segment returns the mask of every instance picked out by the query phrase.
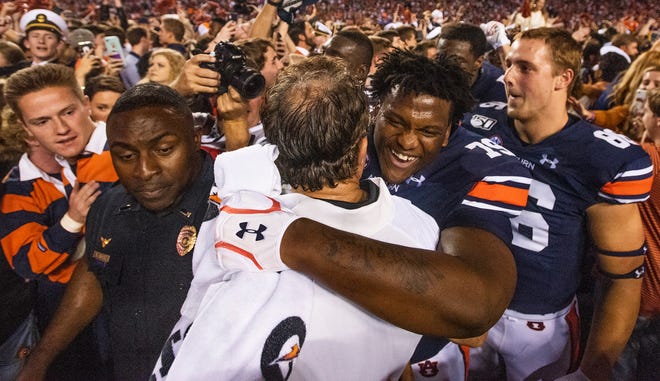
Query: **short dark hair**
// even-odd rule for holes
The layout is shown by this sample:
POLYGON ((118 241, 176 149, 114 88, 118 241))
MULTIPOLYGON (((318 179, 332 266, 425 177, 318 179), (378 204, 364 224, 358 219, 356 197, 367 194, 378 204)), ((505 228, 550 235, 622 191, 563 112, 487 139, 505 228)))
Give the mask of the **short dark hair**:
POLYGON ((616 35, 612 37, 611 44, 616 47, 621 47, 635 42, 639 42, 637 38, 633 35, 629 34, 616 34, 616 35))
POLYGON ((462 118, 464 113, 469 112, 474 103, 469 86, 468 75, 461 67, 455 57, 440 54, 433 60, 409 50, 397 49, 383 57, 381 62, 372 78, 372 95, 381 102, 395 90, 402 95, 412 94, 421 95, 428 95, 451 102, 451 114, 450 119, 453 125, 459 122, 462 118))
POLYGON ((622 72, 628 69, 630 65, 625 57, 615 52, 610 52, 601 56, 599 60, 599 68, 601 71, 601 76, 602 80, 607 82, 611 82, 622 72))
POLYGON ((296 45, 298 44, 300 40, 299 35, 300 34, 306 35, 306 21, 300 20, 294 22, 290 24, 288 30, 288 34, 294 44, 296 45))
POLYGON ((142 38, 147 38, 148 34, 147 30, 143 27, 139 26, 133 26, 128 28, 126 32, 126 38, 129 44, 133 46, 138 44, 142 38))
POLYGON ((265 61, 265 54, 269 47, 275 49, 275 47, 271 41, 261 38, 253 38, 249 39, 241 40, 236 42, 236 46, 240 47, 245 54, 249 65, 251 60, 254 65, 253 69, 260 70, 264 67, 265 61))
POLYGON ((366 136, 369 120, 368 101, 361 82, 357 81, 343 60, 326 56, 314 56, 288 67, 281 72, 277 81, 269 91, 261 116, 267 140, 276 145, 280 152, 276 162, 284 181, 294 187, 300 187, 306 191, 315 191, 327 186, 336 187, 337 183, 348 179, 356 175, 359 168, 359 142, 366 136))
POLYGON ((401 40, 407 40, 411 38, 411 37, 416 39, 416 29, 413 27, 409 25, 404 25, 399 27, 395 30, 398 34, 401 40))
POLYGON ((134 86, 126 91, 118 98, 109 115, 107 121, 107 125, 111 125, 111 122, 117 114, 123 113, 145 108, 158 108, 162 110, 172 118, 180 121, 183 126, 188 126, 193 132, 194 126, 192 113, 185 100, 180 94, 170 87, 155 83, 147 83, 134 86))
POLYGON ((120 94, 127 90, 123 83, 118 77, 109 75, 99 75, 88 80, 84 89, 84 94, 91 100, 96 93, 104 91, 110 91, 115 92, 120 94))
POLYGON ((171 17, 167 17, 162 19, 161 24, 161 28, 165 28, 168 31, 172 33, 174 37, 177 42, 182 42, 185 32, 185 27, 183 23, 179 20, 171 17))
POLYGON ((488 43, 485 35, 479 26, 467 23, 451 23, 442 26, 442 30, 439 39, 464 41, 470 43, 472 54, 476 57, 480 57, 489 51, 491 47, 488 43))

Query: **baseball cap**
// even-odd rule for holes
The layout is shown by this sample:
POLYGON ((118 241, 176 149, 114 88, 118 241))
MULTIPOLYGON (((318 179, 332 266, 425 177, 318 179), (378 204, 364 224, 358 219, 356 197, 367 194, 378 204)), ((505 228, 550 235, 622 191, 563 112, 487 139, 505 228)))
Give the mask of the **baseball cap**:
POLYGON ((33 9, 23 15, 20 20, 20 27, 26 34, 32 30, 46 30, 54 33, 61 37, 66 38, 68 34, 68 28, 66 23, 62 17, 52 11, 44 9, 33 9))

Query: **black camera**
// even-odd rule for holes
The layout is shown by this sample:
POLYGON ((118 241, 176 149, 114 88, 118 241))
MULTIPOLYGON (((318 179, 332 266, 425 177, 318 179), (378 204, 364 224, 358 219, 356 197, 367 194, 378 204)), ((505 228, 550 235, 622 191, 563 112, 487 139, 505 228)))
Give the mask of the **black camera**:
POLYGON ((214 51, 210 54, 216 58, 216 63, 202 63, 200 66, 216 71, 221 75, 220 84, 218 88, 218 94, 223 94, 227 92, 229 86, 233 86, 240 94, 243 98, 248 99, 256 98, 261 93, 265 86, 265 79, 259 72, 246 66, 246 59, 242 50, 234 44, 227 42, 221 42, 216 45, 214 51))

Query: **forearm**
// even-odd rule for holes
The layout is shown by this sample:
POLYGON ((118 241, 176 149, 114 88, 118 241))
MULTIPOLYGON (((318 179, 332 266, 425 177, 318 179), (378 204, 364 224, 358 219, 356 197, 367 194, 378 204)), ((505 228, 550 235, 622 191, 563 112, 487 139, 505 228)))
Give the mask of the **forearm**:
POLYGON ((60 305, 38 344, 30 355, 24 374, 44 374, 52 362, 93 319, 101 308, 103 296, 100 284, 93 273, 88 272, 87 261, 83 259, 79 264, 66 290, 60 305))
MULTIPOLYGON (((282 259, 288 266, 309 276, 382 318, 400 327, 419 333, 438 336, 462 338, 479 336, 497 321, 512 296, 515 285, 515 268, 512 257, 494 255, 475 267, 473 260, 460 256, 453 256, 438 252, 391 245, 333 229, 306 219, 301 219, 294 222, 287 230, 282 243, 282 259)), ((443 232, 443 242, 454 241, 456 235, 464 231, 449 229, 443 232)), ((449 253, 465 242, 442 243, 449 253)), ((490 245, 504 245, 492 235, 490 245)))
POLYGON ((231 151, 248 146, 250 138, 250 135, 246 120, 240 120, 236 121, 232 121, 231 123, 223 122, 223 131, 226 141, 226 150, 231 151))
POLYGON ((596 305, 589 335, 583 358, 580 367, 585 374, 592 380, 609 380, 612 368, 626 344, 635 324, 639 309, 641 284, 642 279, 626 279, 612 280, 602 277, 598 285, 596 305))
POLYGON ((73 269, 63 271, 63 265, 68 264, 69 256, 74 250, 81 236, 80 230, 73 232, 67 230, 61 221, 48 228, 35 221, 31 221, 17 227, 13 224, 6 226, 13 228, 1 239, 2 250, 17 274, 26 279, 33 279, 42 274, 51 276, 50 281, 68 282, 73 269))
POLYGON ((265 3, 262 9, 257 16, 250 30, 249 37, 254 38, 258 37, 268 39, 270 38, 271 26, 273 20, 275 16, 277 11, 277 7, 268 3, 265 3))

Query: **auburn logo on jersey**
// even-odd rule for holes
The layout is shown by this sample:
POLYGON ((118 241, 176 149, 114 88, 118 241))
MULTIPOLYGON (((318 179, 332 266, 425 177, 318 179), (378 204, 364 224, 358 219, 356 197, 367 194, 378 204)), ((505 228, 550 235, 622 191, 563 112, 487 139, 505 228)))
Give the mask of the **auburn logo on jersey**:
POLYGON ((266 381, 284 381, 288 379, 292 372, 294 364, 294 360, 298 357, 302 348, 306 335, 306 327, 304 322, 299 316, 291 316, 280 322, 271 332, 264 344, 261 357, 261 369, 262 375, 266 381))

